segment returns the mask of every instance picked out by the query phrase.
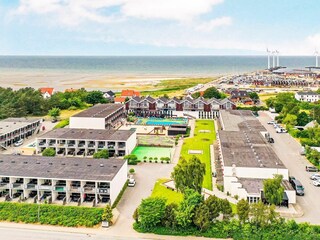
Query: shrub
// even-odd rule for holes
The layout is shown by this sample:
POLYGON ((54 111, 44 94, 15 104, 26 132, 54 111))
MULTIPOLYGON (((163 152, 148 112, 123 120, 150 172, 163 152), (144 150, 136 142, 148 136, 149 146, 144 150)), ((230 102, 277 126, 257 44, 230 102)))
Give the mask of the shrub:
POLYGON ((153 160, 153 158, 151 157, 149 157, 149 160, 153 160))
POLYGON ((117 205, 121 199, 121 198, 125 191, 128 185, 128 179, 123 186, 118 196, 112 205, 112 210, 114 207, 115 209, 117 205))
POLYGON ((130 174, 134 174, 135 172, 135 171, 132 167, 129 171, 130 174))
POLYGON ((222 192, 224 192, 224 186, 223 185, 217 184, 217 189, 222 192))
POLYGON ((160 224, 163 217, 165 213, 165 209, 166 201, 165 199, 156 197, 157 198, 148 197, 150 198, 143 199, 138 209, 139 221, 140 224, 146 229, 151 228, 149 227, 154 227, 160 224))
POLYGON ((68 125, 69 125, 69 119, 65 119, 61 121, 55 125, 53 129, 63 128, 68 125))
POLYGON ((51 157, 52 157, 56 155, 56 153, 55 149, 51 148, 49 148, 45 149, 42 153, 42 156, 51 157))
POLYGON ((110 223, 112 219, 113 216, 112 209, 108 203, 104 209, 102 216, 102 221, 106 221, 110 223))

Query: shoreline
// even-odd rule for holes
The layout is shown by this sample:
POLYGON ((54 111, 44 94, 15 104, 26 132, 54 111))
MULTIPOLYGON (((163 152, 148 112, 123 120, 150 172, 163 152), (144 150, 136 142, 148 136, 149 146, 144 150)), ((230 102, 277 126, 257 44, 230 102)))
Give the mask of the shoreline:
POLYGON ((83 87, 89 90, 112 90, 117 91, 128 88, 139 89, 146 87, 146 90, 153 89, 154 86, 162 81, 167 81, 178 79, 214 78, 223 75, 189 74, 141 74, 119 73, 102 73, 85 71, 83 72, 59 71, 17 71, 11 70, 13 71, 0 71, 0 86, 4 88, 11 87, 9 88, 17 89, 32 86, 33 88, 50 87, 54 87, 56 90, 61 91, 71 88, 78 89, 83 87))

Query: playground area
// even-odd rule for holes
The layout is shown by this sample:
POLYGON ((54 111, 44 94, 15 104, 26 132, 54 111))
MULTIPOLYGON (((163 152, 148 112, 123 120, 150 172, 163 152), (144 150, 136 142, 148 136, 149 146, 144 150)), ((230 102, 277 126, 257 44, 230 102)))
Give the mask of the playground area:
POLYGON ((138 118, 138 119, 135 124, 138 125, 145 125, 162 126, 168 126, 180 124, 188 124, 188 119, 184 118, 160 118, 150 117, 148 118, 138 118))
POLYGON ((136 155, 138 159, 139 160, 143 162, 143 161, 150 162, 159 162, 163 161, 165 162, 170 159, 171 162, 171 158, 173 155, 173 148, 166 147, 162 147, 142 146, 138 146, 133 150, 132 154, 136 155))

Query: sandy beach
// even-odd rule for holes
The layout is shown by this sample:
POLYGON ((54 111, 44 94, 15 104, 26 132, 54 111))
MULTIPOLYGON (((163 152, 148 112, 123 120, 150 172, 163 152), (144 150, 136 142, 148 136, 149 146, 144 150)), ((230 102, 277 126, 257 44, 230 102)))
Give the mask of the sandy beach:
MULTIPOLYGON (((139 90, 143 89, 144 90, 153 89, 156 84, 163 80, 171 80, 191 77, 189 76, 176 76, 172 75, 168 76, 150 75, 144 75, 140 76, 132 75, 112 75, 105 73, 58 72, 50 71, 26 71, 22 72, 6 71, 0 71, 0 87, 9 87, 16 89, 26 87, 40 88, 41 87, 53 87, 57 90, 62 91, 69 88, 85 88, 89 90, 103 90, 110 89, 115 91, 127 88, 133 88, 139 90)), ((194 77, 199 77, 197 76, 191 76, 194 77)))

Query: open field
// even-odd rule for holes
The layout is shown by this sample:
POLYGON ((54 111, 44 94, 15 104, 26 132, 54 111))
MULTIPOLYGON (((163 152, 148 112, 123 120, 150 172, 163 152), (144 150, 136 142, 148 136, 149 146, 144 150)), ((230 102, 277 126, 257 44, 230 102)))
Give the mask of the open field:
POLYGON ((203 187, 212 190, 212 176, 210 150, 210 146, 216 138, 214 127, 214 120, 196 120, 194 135, 194 137, 184 139, 184 141, 181 152, 181 156, 188 160, 193 154, 189 154, 189 150, 198 150, 202 151, 202 154, 195 154, 206 166, 206 173, 204 178, 203 187), (208 131, 210 132, 200 132, 204 130, 208 131))
POLYGON ((151 197, 160 197, 165 198, 167 199, 167 203, 176 203, 176 204, 180 203, 183 199, 183 194, 172 190, 173 189, 169 189, 162 185, 165 182, 169 181, 169 179, 158 179, 155 184, 152 192, 151 197))

